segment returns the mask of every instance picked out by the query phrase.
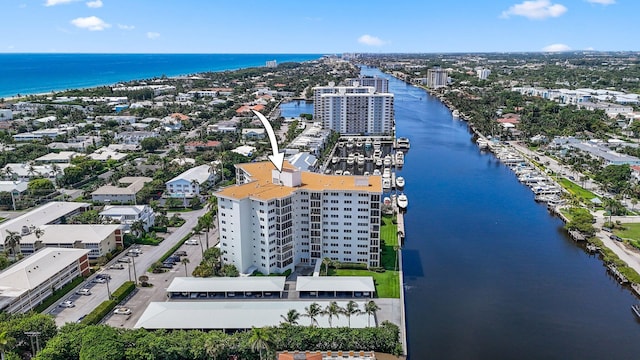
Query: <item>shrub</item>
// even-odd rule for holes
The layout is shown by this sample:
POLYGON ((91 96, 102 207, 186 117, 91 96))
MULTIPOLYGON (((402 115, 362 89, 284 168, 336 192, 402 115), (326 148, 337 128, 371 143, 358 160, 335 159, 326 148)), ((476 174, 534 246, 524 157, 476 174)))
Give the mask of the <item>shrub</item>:
POLYGON ((34 310, 36 312, 40 312, 45 311, 48 307, 52 305, 85 280, 84 278, 80 276, 71 281, 71 282, 56 290, 40 304, 35 307, 34 310))
POLYGON ((113 300, 106 300, 99 305, 92 311, 84 317, 81 321, 82 324, 89 325, 97 324, 116 306, 117 302, 113 300))
POLYGON ((336 269, 349 269, 364 270, 368 270, 367 264, 363 263, 342 262, 335 262, 334 260, 333 264, 336 269))
POLYGON ((112 299, 119 303, 135 289, 135 283, 131 281, 127 281, 112 293, 112 299))

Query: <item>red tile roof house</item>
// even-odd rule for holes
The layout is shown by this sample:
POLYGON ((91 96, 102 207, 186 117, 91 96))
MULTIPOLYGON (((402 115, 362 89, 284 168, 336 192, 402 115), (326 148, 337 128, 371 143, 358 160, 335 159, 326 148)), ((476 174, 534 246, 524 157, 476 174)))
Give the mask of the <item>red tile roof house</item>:
POLYGON ((185 144, 185 152, 193 152, 211 150, 218 148, 221 144, 221 143, 222 142, 209 140, 210 141, 205 142, 199 141, 195 141, 189 142, 185 144))
POLYGON ((243 105, 239 108, 236 111, 237 114, 247 114, 251 113, 251 110, 261 111, 265 109, 265 106, 260 104, 256 105, 252 105, 254 106, 248 105, 243 105))

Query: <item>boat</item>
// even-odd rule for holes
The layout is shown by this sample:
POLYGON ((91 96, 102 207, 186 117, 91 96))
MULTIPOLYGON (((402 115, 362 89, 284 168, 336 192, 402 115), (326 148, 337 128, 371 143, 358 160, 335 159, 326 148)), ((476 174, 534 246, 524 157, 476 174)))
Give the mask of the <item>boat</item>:
POLYGON ((399 188, 403 188, 405 185, 405 181, 403 177, 399 176, 396 179, 396 187, 399 188))
POLYGON ((370 176, 370 172, 366 171, 363 173, 363 176, 370 176))
POLYGON ((404 137, 400 137, 397 141, 397 148, 400 149, 404 149, 408 150, 410 147, 410 143, 408 138, 404 137))
POLYGON ((361 148, 363 144, 361 139, 357 139, 356 143, 356 147, 361 148))
POLYGON ((347 149, 351 150, 353 147, 354 146, 353 139, 349 139, 346 145, 347 149))
POLYGON ((367 138, 365 142, 365 149, 368 150, 372 147, 372 143, 371 138, 367 138))
POLYGON ((326 169, 325 172, 325 174, 329 175, 330 173, 331 175, 332 171, 331 169, 326 169))
POLYGON ((384 205, 391 205, 391 199, 388 197, 384 197, 383 201, 384 205))
POLYGON ((358 166, 362 167, 363 165, 364 167, 365 159, 364 155, 357 155, 357 161, 356 159, 358 166))
POLYGON ((401 193, 397 198, 397 204, 400 209, 406 209, 408 205, 408 200, 407 196, 403 193, 401 193))
POLYGON ((351 175, 351 173, 347 170, 345 170, 342 175, 347 176, 351 175))
POLYGON ((396 155, 396 166, 400 167, 403 166, 404 162, 404 153, 401 151, 397 151, 395 155, 396 155))
POLYGON ((343 173, 343 171, 341 170, 336 170, 334 174, 337 175, 342 175, 343 173))
POLYGON ((460 114, 458 110, 456 108, 454 111, 453 109, 452 116, 455 118, 459 118, 460 116, 460 114))
POLYGON ((488 141, 482 138, 479 138, 476 142, 480 149, 486 149, 490 146, 489 145, 488 141))
POLYGON ((335 155, 332 159, 332 164, 335 164, 339 162, 340 158, 336 156, 335 155))
POLYGON ((383 164, 386 168, 387 167, 391 166, 392 160, 391 156, 387 154, 383 160, 383 164))
POLYGON ((373 175, 376 176, 380 176, 381 174, 380 170, 378 169, 374 169, 373 171, 373 175))
POLYGON ((381 158, 382 155, 382 151, 379 149, 375 149, 377 150, 374 150, 372 157, 375 159, 377 159, 381 158))
POLYGON ((383 160, 381 158, 377 158, 379 159, 376 159, 376 161, 375 165, 378 167, 382 167, 383 163, 383 160))
POLYGON ((382 186, 383 190, 390 190, 391 188, 391 179, 386 177, 383 177, 382 180, 382 186))
POLYGON ((349 154, 347 160, 347 165, 352 166, 354 163, 355 159, 355 155, 353 154, 349 154))
POLYGON ((379 139, 375 139, 373 143, 374 150, 380 150, 381 148, 381 141, 379 139))

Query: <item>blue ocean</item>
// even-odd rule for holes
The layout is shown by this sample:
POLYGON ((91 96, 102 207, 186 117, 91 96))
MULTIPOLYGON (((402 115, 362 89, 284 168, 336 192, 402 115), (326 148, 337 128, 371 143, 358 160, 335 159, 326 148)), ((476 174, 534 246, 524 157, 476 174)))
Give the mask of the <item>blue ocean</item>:
POLYGON ((265 61, 276 60, 278 64, 285 62, 300 62, 321 58, 320 54, 42 54, 0 54, 0 97, 22 95, 114 84, 118 82, 159 77, 163 75, 172 76, 192 74, 200 72, 232 70, 265 65, 265 61))

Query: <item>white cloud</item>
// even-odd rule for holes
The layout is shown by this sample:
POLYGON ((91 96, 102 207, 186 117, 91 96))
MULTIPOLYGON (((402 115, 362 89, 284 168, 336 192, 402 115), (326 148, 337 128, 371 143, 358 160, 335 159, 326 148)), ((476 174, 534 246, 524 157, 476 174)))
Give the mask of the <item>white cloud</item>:
POLYGON ((119 29, 124 30, 131 30, 135 29, 135 26, 133 25, 129 25, 119 24, 117 25, 119 29))
POLYGON ((97 0, 93 1, 89 1, 85 4, 90 8, 100 8, 103 6, 103 2, 100 0, 97 0))
POLYGON ((542 51, 547 52, 563 52, 570 51, 571 49, 568 45, 559 43, 555 44, 553 44, 546 46, 542 49, 542 51))
POLYGON ((550 17, 558 17, 565 13, 567 9, 564 5, 558 4, 553 4, 548 0, 533 0, 529 1, 525 1, 519 4, 512 5, 508 10, 503 11, 500 17, 503 18, 508 18, 511 16, 522 16, 529 19, 540 20, 550 17))
POLYGON ((150 39, 154 40, 152 39, 158 39, 156 38, 160 37, 160 33, 154 32, 147 32, 146 36, 148 36, 146 37, 150 39))
POLYGON ((71 24, 79 28, 86 29, 90 31, 101 31, 111 27, 111 25, 105 22, 101 19, 95 16, 89 16, 91 17, 78 18, 71 20, 71 24))
POLYGON ((616 3, 616 1, 614 0, 586 0, 587 2, 596 4, 607 5, 611 5, 616 3))
POLYGON ((63 4, 67 4, 73 2, 78 1, 80 0, 46 0, 45 6, 49 7, 50 6, 54 6, 63 4))
POLYGON ((370 46, 381 46, 385 44, 386 44, 386 42, 379 38, 371 35, 366 34, 359 37, 358 40, 359 43, 370 46))

